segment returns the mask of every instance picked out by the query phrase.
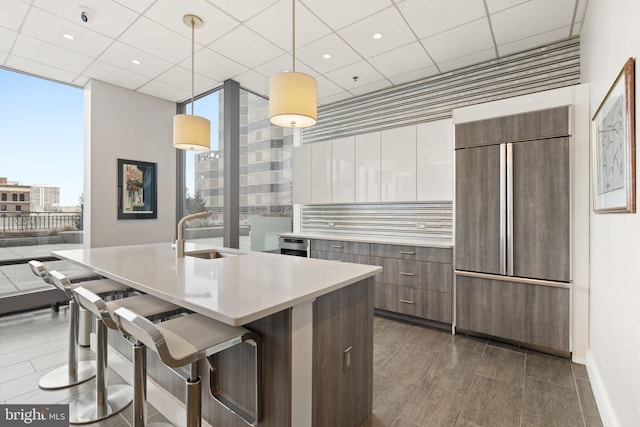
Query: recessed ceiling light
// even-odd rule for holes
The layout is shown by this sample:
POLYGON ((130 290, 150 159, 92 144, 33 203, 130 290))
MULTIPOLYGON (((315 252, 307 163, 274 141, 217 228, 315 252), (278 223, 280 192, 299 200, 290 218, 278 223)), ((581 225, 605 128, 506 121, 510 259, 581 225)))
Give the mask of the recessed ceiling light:
POLYGON ((63 37, 68 40, 73 40, 76 38, 73 35, 69 34, 65 34, 67 33, 63 34, 63 37))
POLYGON ((330 59, 331 57, 331 55, 327 53, 323 55, 323 58, 326 59, 330 59))
POLYGON ((382 38, 382 34, 380 33, 375 33, 374 35, 373 33, 373 38, 377 40, 382 38))
POLYGON ((133 58, 132 63, 136 65, 140 65, 142 63, 139 60, 135 59, 134 60, 133 58))

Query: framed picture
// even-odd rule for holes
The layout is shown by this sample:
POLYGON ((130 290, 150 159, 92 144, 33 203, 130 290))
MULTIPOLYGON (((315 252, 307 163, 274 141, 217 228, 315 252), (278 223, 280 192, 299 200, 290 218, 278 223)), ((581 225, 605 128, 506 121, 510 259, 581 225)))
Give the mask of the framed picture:
POLYGON ((117 185, 118 199, 117 209, 118 211, 118 219, 157 219, 157 164, 146 162, 121 159, 117 159, 117 165, 118 187, 117 185))
POLYGON ((593 208, 596 213, 629 212, 635 213, 635 105, 635 86, 634 77, 635 71, 634 58, 629 58, 596 112, 592 120, 592 142, 593 164, 592 177, 593 199, 593 208))

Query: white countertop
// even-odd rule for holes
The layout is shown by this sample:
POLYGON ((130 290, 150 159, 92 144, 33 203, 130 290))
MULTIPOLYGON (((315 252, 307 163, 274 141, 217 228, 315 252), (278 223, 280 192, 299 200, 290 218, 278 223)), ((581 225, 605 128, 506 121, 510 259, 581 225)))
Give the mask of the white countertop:
POLYGON ((373 236, 349 235, 323 234, 318 233, 314 234, 308 233, 284 233, 279 236, 286 237, 316 239, 323 240, 344 241, 383 244, 404 245, 425 247, 444 248, 453 248, 453 241, 449 239, 435 240, 437 239, 423 239, 401 238, 373 236))
MULTIPOLYGON (((280 255, 260 252, 242 252, 232 249, 220 248, 221 252, 245 253, 238 256, 230 256, 211 260, 192 257, 177 259, 170 243, 53 251, 53 256, 69 260, 91 269, 104 276, 233 326, 243 325, 313 299, 381 272, 381 267, 280 255)), ((186 243, 185 252, 212 248, 208 244, 186 243)))

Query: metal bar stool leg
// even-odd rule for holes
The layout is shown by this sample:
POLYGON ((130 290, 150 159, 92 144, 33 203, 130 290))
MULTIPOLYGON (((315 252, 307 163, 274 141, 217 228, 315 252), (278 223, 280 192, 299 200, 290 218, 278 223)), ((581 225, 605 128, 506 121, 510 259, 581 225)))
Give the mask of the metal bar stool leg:
POLYGON ((77 356, 78 341, 79 317, 79 306, 72 298, 69 302, 69 310, 70 314, 69 325, 69 336, 68 359, 67 364, 53 370, 42 377, 39 381, 39 387, 46 390, 64 388, 82 383, 94 377, 96 374, 95 366, 93 361, 78 361, 77 356))
POLYGON ((190 374, 189 378, 186 382, 186 395, 187 417, 187 427, 201 427, 201 388, 202 390, 201 378, 198 373, 198 361, 191 363, 190 368, 190 374))

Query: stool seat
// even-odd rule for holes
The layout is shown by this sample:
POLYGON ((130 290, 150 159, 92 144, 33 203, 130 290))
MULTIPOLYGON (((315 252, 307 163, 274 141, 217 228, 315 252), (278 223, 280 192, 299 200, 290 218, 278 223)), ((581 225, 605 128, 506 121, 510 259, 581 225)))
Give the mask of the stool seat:
MULTIPOLYGON (((121 307, 114 311, 116 322, 122 330, 156 351, 165 365, 172 368, 177 368, 191 364, 191 372, 187 382, 187 427, 201 426, 201 381, 198 371, 198 361, 212 357, 224 350, 244 342, 250 342, 255 348, 256 374, 256 410, 253 416, 247 414, 232 401, 227 399, 217 392, 210 395, 218 402, 251 425, 256 425, 260 419, 262 406, 260 387, 262 379, 262 340, 260 336, 243 327, 228 325, 197 313, 185 315, 155 324, 127 308, 121 307)), ((217 389, 213 383, 212 388, 217 389)))
MULTIPOLYGON (((72 283, 98 279, 102 277, 92 271, 78 267, 77 268, 69 269, 62 271, 58 271, 61 273, 72 283)), ((41 277, 46 283, 53 284, 49 274, 49 270, 45 263, 35 260, 28 261, 28 263, 33 273, 37 276, 41 277)))

